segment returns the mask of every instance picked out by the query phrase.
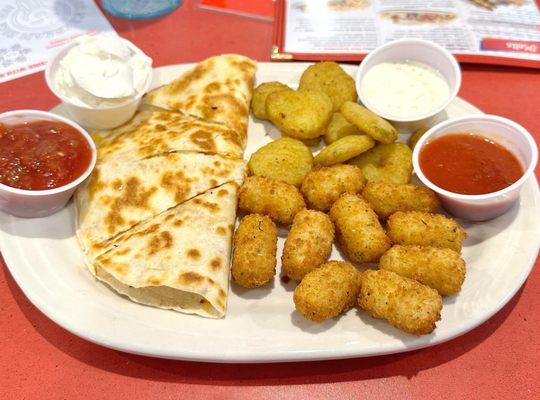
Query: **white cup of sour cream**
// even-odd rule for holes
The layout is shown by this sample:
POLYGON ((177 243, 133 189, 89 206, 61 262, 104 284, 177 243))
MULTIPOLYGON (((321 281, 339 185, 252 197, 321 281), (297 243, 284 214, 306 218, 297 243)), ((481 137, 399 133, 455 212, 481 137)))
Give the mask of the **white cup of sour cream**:
POLYGON ((400 39, 381 46, 369 53, 360 65, 356 78, 356 86, 359 97, 364 106, 387 120, 400 123, 409 123, 425 121, 443 111, 456 96, 461 84, 461 73, 459 65, 454 57, 445 49, 434 42, 418 39, 400 39))
POLYGON ((144 94, 149 90, 152 82, 152 60, 133 44, 127 40, 111 35, 107 35, 105 43, 100 46, 103 53, 98 57, 91 57, 96 48, 79 58, 71 57, 70 63, 63 61, 74 47, 87 45, 85 41, 76 40, 61 49, 46 65, 45 76, 48 87, 63 102, 70 117, 82 126, 92 129, 112 129, 125 123, 134 115, 144 94), (125 54, 126 49, 138 62, 125 66, 115 54, 125 54), (100 61, 105 60, 110 62, 112 58, 115 63, 112 67, 108 66, 101 68, 100 61), (131 92, 127 92, 130 83, 135 81, 138 76, 140 82, 133 86, 131 92), (63 74, 63 79, 59 80, 57 74, 63 74), (101 91, 92 93, 84 89, 101 91), (121 94, 117 99, 115 93, 121 94), (61 88, 59 81, 63 84, 61 88))

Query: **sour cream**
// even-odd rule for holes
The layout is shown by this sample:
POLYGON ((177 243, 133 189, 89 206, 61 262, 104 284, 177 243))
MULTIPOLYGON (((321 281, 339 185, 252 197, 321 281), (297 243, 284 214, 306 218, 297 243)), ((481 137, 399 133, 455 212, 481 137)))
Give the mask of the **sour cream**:
POLYGON ((67 98, 74 104, 85 107, 97 108, 117 105, 138 95, 143 90, 151 72, 152 60, 140 51, 135 51, 127 40, 109 34, 94 36, 83 36, 77 39, 75 44, 59 62, 59 66, 54 77, 55 90, 61 95, 67 98))
POLYGON ((404 60, 397 62, 384 62, 374 66, 366 72, 361 82, 362 91, 365 99, 372 108, 384 114, 398 118, 411 118, 427 114, 441 106, 446 102, 450 95, 450 88, 444 77, 435 69, 422 63, 404 60))

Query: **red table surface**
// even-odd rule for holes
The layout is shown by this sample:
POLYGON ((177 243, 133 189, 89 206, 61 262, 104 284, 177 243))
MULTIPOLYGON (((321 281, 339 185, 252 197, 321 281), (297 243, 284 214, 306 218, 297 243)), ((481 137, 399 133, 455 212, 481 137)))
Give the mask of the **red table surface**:
MULTIPOLYGON (((521 290, 499 313, 478 328, 452 341, 430 348, 403 354, 335 361, 252 365, 214 364, 161 360, 121 353, 89 343, 69 333, 49 320, 26 299, 3 263, 0 274, 0 399, 103 399, 212 398, 281 398, 309 399, 338 397, 342 399, 415 398, 490 399, 494 398, 539 399, 540 353, 539 321, 540 272, 539 261, 521 290)), ((273 25, 269 22, 197 9, 194 1, 186 1, 182 7, 166 17, 146 22, 133 22, 109 18, 120 35, 132 41, 153 58, 156 66, 195 61, 220 53, 233 52, 247 55, 259 61, 269 61, 273 25)), ((540 136, 540 72, 531 70, 464 65, 461 96, 486 112, 511 118, 529 129, 539 142, 540 136)), ((0 85, 0 112, 19 108, 50 109, 59 101, 47 90, 42 72, 0 85)))

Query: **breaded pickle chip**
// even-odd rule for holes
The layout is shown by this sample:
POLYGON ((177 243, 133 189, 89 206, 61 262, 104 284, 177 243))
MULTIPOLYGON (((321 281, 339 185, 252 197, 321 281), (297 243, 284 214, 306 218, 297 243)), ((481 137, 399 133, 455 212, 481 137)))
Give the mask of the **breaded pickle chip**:
POLYGON ((275 222, 286 225, 292 223, 294 217, 298 212, 306 207, 305 201, 299 191, 296 187, 287 183, 266 177, 256 176, 252 176, 247 178, 238 193, 238 208, 247 212, 267 215, 275 222))
POLYGON ((301 190, 310 208, 325 212, 329 210, 342 194, 347 193, 355 194, 360 192, 366 183, 366 180, 361 170, 355 166, 349 165, 338 164, 328 167, 324 167, 318 168, 308 173, 301 186, 301 190))
POLYGON ((417 130, 409 137, 408 144, 412 151, 414 148, 421 137, 427 132, 428 128, 421 128, 417 130))
POLYGON ((437 291, 412 279, 407 278, 390 271, 382 270, 367 270, 362 275, 361 289, 358 298, 358 303, 361 308, 366 311, 374 318, 384 319, 397 328, 408 333, 418 335, 431 333, 436 327, 436 323, 440 318, 440 312, 442 308, 442 300, 437 291))
POLYGON ((312 153, 306 145, 300 141, 289 137, 285 137, 272 142, 262 147, 251 155, 248 165, 249 171, 251 175, 264 176, 279 180, 295 186, 300 186, 308 172, 312 170, 313 160, 312 153))
POLYGON ((326 61, 314 64, 307 68, 302 75, 299 84, 299 91, 307 90, 318 91, 326 93, 330 98, 332 102, 334 111, 338 111, 343 102, 348 101, 356 102, 357 98, 357 94, 354 79, 345 72, 337 63, 326 61))
POLYGON ((398 274, 418 281, 438 291, 441 295, 446 296, 452 295, 456 293, 461 289, 466 273, 465 262, 458 253, 450 249, 425 246, 405 245, 395 245, 380 258, 380 268, 386 270, 392 271, 398 274))
POLYGON ((266 110, 269 120, 277 126, 282 132, 288 136, 299 139, 309 139, 316 138, 324 134, 324 131, 332 113, 332 102, 326 94, 321 92, 284 90, 269 94, 266 101, 266 110))
POLYGON ((306 275, 295 289, 293 298, 297 311, 307 319, 315 322, 319 322, 327 319, 335 317, 349 310, 354 304, 360 288, 360 284, 361 274, 350 263, 341 261, 329 261, 306 275))
POLYGON ((275 92, 285 90, 293 90, 284 84, 279 82, 274 81, 272 82, 266 82, 261 84, 254 89, 252 98, 251 103, 251 108, 253 113, 256 117, 260 119, 267 120, 268 118, 266 111, 266 100, 269 94, 275 92))
POLYGON ((341 113, 335 112, 332 117, 327 127, 324 139, 327 145, 328 145, 346 136, 353 135, 359 135, 364 133, 360 131, 357 127, 346 120, 341 113))
POLYGON ((282 256, 282 273, 286 275, 291 279, 299 281, 303 279, 306 274, 317 268, 326 261, 331 253, 335 230, 332 222, 327 214, 317 211, 304 209, 296 215, 284 245, 282 256))
POLYGON ((342 104, 340 111, 344 118, 354 125, 364 133, 370 136, 374 139, 385 144, 394 142, 397 138, 398 132, 390 123, 356 102, 349 101, 342 104))
POLYGON ((234 248, 231 271, 232 276, 235 282, 240 285, 247 288, 253 288, 261 286, 265 284, 272 279, 275 274, 277 241, 277 228, 268 216, 256 214, 252 214, 243 218, 236 231, 234 237, 234 248))
POLYGON ((391 247, 391 243, 374 212, 367 201, 358 195, 346 193, 341 196, 332 206, 329 214, 335 225, 337 239, 348 259, 356 263, 374 263, 378 262, 380 257, 391 247))
POLYGON ((319 152, 315 157, 314 162, 316 165, 327 166, 345 162, 371 149, 375 144, 374 140, 369 135, 350 135, 342 138, 332 143, 319 152))
POLYGON ((412 174, 412 152, 407 145, 400 143, 393 143, 389 144, 379 144, 367 152, 349 161, 349 163, 358 166, 363 172, 368 182, 381 182, 399 184, 404 184, 409 182, 412 174))
POLYGON ((404 212, 400 211, 391 215, 388 220, 387 229, 387 233, 394 244, 429 246, 447 248, 451 249, 459 253, 461 250, 463 240, 468 236, 464 230, 456 221, 441 214, 436 214, 414 211, 404 212))
POLYGON ((437 210, 438 206, 438 200, 434 192, 425 186, 410 184, 394 184, 382 182, 369 182, 363 190, 362 195, 370 204, 379 217, 385 219, 397 211, 416 211, 433 212, 437 210))

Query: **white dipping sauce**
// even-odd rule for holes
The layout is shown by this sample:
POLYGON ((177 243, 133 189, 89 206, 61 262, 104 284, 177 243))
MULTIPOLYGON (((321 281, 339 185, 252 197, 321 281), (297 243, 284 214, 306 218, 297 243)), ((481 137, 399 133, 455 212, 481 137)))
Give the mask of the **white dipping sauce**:
POLYGON ((399 118, 410 118, 426 114, 441 106, 450 96, 449 85, 441 74, 433 68, 420 62, 406 61, 399 62, 386 62, 376 65, 367 71, 361 82, 361 89, 365 98, 373 108, 385 114, 399 118))

